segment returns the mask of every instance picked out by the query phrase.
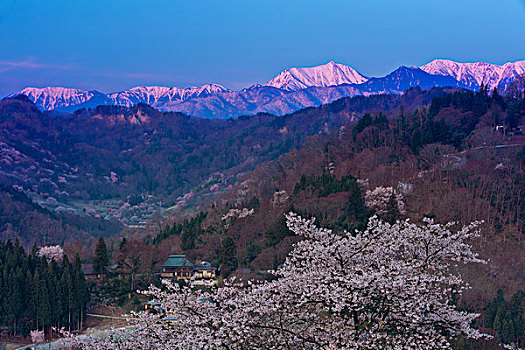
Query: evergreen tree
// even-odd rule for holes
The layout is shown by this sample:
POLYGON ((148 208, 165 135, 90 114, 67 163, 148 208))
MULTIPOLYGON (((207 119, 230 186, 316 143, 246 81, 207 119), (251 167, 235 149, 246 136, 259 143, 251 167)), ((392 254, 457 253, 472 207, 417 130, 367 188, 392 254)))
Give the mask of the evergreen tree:
POLYGON ((525 164, 525 145, 517 154, 518 159, 524 166, 525 164))
POLYGON ((75 258, 74 266, 70 264, 68 257, 64 256, 61 267, 56 261, 47 262, 47 259, 37 256, 35 248, 28 256, 21 246, 8 241, 4 243, 0 241, 0 330, 6 331, 11 335, 20 335, 27 336, 31 330, 39 329, 47 332, 52 325, 57 327, 68 326, 81 326, 81 321, 85 316, 85 310, 89 297, 85 279, 81 269, 79 256, 75 258))
POLYGON ((507 302, 504 298, 503 291, 499 290, 496 296, 484 309, 484 326, 493 329, 498 336, 501 342, 508 344, 515 343, 521 347, 525 346, 525 329, 524 325, 525 317, 525 291, 518 291, 511 297, 511 301, 507 302))
POLYGON ((75 293, 77 296, 77 301, 76 305, 78 309, 79 328, 82 329, 82 323, 85 318, 85 307, 89 300, 89 296, 84 275, 81 268, 81 263, 80 258, 78 254, 76 254, 74 263, 73 268, 74 277, 75 293))
MULTIPOLYGON (((119 249, 122 250, 127 243, 127 241, 125 237, 124 236, 119 244, 119 249)), ((166 230, 169 226, 169 223, 166 227, 166 230)))
POLYGON ((509 318, 505 317, 505 319, 503 325, 502 334, 502 338, 503 342, 508 344, 511 343, 515 342, 516 338, 513 322, 509 314, 509 318))
POLYGON ((40 323, 43 330, 46 326, 50 326, 51 317, 51 304, 52 300, 50 300, 50 294, 48 289, 46 280, 42 280, 40 284, 39 292, 38 297, 38 306, 40 318, 40 323))
POLYGON ((398 206, 396 195, 394 191, 392 191, 392 193, 387 204, 386 211, 383 217, 384 220, 391 224, 393 224, 402 217, 398 206))
POLYGON ((361 230, 366 227, 366 223, 368 219, 369 214, 367 209, 361 192, 359 188, 356 183, 349 191, 348 201, 344 210, 345 221, 342 225, 351 232, 355 231, 355 229, 361 230))
POLYGON ((283 239, 288 236, 293 234, 288 228, 286 224, 286 220, 284 216, 277 221, 277 223, 265 234, 267 246, 271 247, 276 245, 283 239))
POLYGON ((499 315, 496 315, 495 320, 494 318, 493 329, 497 332, 495 333, 501 334, 502 328, 503 326, 502 321, 499 315))
POLYGON ((235 242, 231 236, 228 236, 223 239, 219 254, 219 262, 221 265, 222 271, 225 276, 237 269, 238 265, 236 246, 235 242))
POLYGON ((103 272, 105 268, 109 265, 109 260, 107 248, 106 244, 103 238, 101 236, 97 243, 95 251, 95 256, 93 262, 93 266, 96 272, 103 272))
POLYGON ((194 229, 190 228, 188 228, 182 232, 181 241, 181 249, 184 250, 194 249, 195 247, 195 239, 196 233, 194 229))

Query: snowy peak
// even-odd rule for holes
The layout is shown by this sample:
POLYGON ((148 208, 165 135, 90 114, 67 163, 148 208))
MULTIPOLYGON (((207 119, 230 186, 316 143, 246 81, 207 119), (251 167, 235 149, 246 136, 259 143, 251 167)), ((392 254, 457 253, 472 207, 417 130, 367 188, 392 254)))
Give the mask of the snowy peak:
POLYGON ((219 84, 207 84, 199 87, 190 87, 186 88, 150 86, 141 86, 132 88, 128 90, 110 94, 108 96, 113 102, 114 104, 128 106, 134 105, 140 102, 155 106, 159 103, 164 102, 180 102, 197 97, 205 97, 216 93, 230 91, 219 84))
POLYGON ((234 117, 239 115, 266 112, 277 114, 289 113, 301 108, 327 103, 343 97, 387 93, 399 94, 412 87, 418 86, 424 89, 437 86, 456 87, 478 90, 482 83, 491 89, 496 87, 503 92, 518 75, 525 74, 525 61, 510 62, 502 65, 495 65, 482 62, 470 63, 460 63, 449 60, 437 59, 421 67, 400 67, 386 76, 369 78, 362 75, 351 67, 333 62, 314 67, 286 69, 265 85, 257 84, 239 91, 233 91, 217 84, 210 84, 188 88, 156 86, 139 86, 123 91, 106 94, 96 91, 89 91, 59 87, 37 88, 27 88, 12 95, 25 95, 39 107, 44 110, 56 110, 62 112, 73 112, 82 108, 94 108, 101 105, 117 105, 130 107, 142 102, 162 111, 179 111, 196 116, 209 118, 220 117, 234 117))
POLYGON ((319 66, 303 68, 291 68, 284 71, 264 85, 274 87, 290 91, 294 91, 314 86, 317 87, 325 87, 344 84, 360 84, 366 82, 368 79, 352 68, 348 66, 332 62, 319 66))
POLYGON ((21 95, 25 95, 33 102, 37 105, 46 110, 51 110, 69 106, 69 105, 74 104, 78 105, 84 103, 97 95, 102 95, 97 91, 87 91, 78 89, 59 87, 51 87, 39 88, 29 87, 9 96, 21 95))
MULTIPOLYGON (((206 84, 199 87, 192 89, 196 89, 201 92, 214 93, 221 92, 225 92, 232 91, 219 84, 206 84)), ((188 88, 191 89, 193 88, 188 88)))
POLYGON ((442 59, 436 59, 420 68, 428 73, 446 76, 451 76, 459 82, 470 88, 478 88, 483 84, 490 89, 497 88, 504 88, 518 75, 525 74, 525 61, 508 62, 502 65, 491 64, 483 62, 463 63, 442 59))
POLYGON ((9 96, 25 95, 40 108, 44 110, 51 110, 72 111, 83 107, 92 108, 101 105, 115 104, 129 107, 141 103, 145 103, 154 107, 158 107, 168 102, 180 103, 192 98, 206 97, 218 93, 227 92, 231 91, 218 84, 207 84, 202 86, 185 88, 153 86, 140 86, 116 93, 104 94, 97 91, 88 91, 77 89, 58 87, 35 88, 29 87, 22 90, 9 96))

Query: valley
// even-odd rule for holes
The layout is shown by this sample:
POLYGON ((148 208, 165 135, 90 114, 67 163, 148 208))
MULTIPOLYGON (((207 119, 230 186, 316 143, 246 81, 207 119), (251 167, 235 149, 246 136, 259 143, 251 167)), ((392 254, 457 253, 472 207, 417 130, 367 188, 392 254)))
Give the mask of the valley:
POLYGON ((525 40, 525 1, 383 0, 353 1, 128 1, 1 0, 0 5, 0 350, 525 350, 525 40))
MULTIPOLYGON (((103 314, 118 306, 120 311, 140 310, 146 300, 133 291, 146 288, 151 283, 161 286, 162 264, 170 257, 185 257, 197 267, 218 269, 217 284, 230 277, 269 281, 268 269, 278 269, 300 240, 287 226, 285 215, 292 211, 336 232, 362 230, 373 214, 390 223, 403 219, 466 223, 483 218, 481 237, 472 244, 489 263, 485 265, 467 265, 458 269, 472 288, 457 302, 469 311, 482 312, 501 288, 505 296, 518 295, 523 286, 525 213, 524 192, 525 136, 521 133, 525 111, 524 99, 501 95, 484 87, 477 92, 455 87, 422 89, 416 86, 398 94, 345 97, 328 104, 280 116, 261 114, 226 120, 207 120, 173 112, 162 112, 142 103, 132 107, 106 106, 59 115, 40 110, 26 96, 17 96, 0 101, 0 141, 2 145, 0 220, 0 236, 26 248, 60 244, 88 278, 91 301, 80 308, 87 314, 98 308, 103 314), (103 274, 92 272, 101 241, 107 242, 103 274)), ((478 325, 493 335, 503 336, 491 320, 478 325)), ((88 317, 88 325, 104 327, 88 317)))

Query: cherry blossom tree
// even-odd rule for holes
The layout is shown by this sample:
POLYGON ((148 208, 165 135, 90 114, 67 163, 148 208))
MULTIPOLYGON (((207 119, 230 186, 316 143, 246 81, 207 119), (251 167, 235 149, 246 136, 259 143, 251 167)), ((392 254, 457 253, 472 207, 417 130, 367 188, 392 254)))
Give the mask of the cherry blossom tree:
POLYGON ((405 205, 403 200, 403 196, 395 191, 392 187, 387 187, 379 186, 371 190, 367 190, 365 194, 365 198, 366 206, 370 209, 375 209, 379 215, 384 214, 388 210, 389 202, 392 196, 394 196, 398 209, 401 214, 406 214, 405 205))
POLYGON ((64 252, 61 246, 59 245, 55 245, 57 246, 46 246, 42 247, 38 250, 38 254, 40 257, 44 257, 49 261, 54 260, 58 262, 61 262, 63 258, 64 252))
POLYGON ((289 199, 289 195, 288 194, 285 190, 280 190, 282 191, 276 191, 273 195, 272 200, 271 202, 274 207, 283 205, 287 203, 289 199))
POLYGON ((468 287, 458 274, 454 273, 453 265, 461 263, 483 263, 466 241, 478 236, 478 222, 454 231, 454 224, 440 225, 428 220, 419 226, 407 220, 390 225, 373 216, 363 232, 336 232, 316 226, 314 222, 290 213, 287 217, 288 228, 305 239, 297 243, 281 267, 272 273, 276 279, 263 282, 229 280, 224 287, 208 290, 193 290, 188 287, 168 284, 168 290, 164 291, 152 286, 144 293, 160 304, 166 314, 134 313, 131 320, 132 328, 112 331, 104 337, 72 338, 75 343, 86 349, 367 349, 451 349, 449 341, 459 333, 472 339, 485 336, 469 326, 478 315, 457 310, 451 301, 454 294, 460 294, 468 287))
POLYGON ((40 343, 44 342, 45 338, 44 331, 36 330, 32 330, 30 333, 31 341, 34 343, 40 343))
POLYGON ((254 209, 242 208, 243 209, 231 208, 228 213, 223 216, 222 219, 225 223, 225 227, 228 228, 234 220, 241 218, 245 218, 253 215, 255 211, 254 209))

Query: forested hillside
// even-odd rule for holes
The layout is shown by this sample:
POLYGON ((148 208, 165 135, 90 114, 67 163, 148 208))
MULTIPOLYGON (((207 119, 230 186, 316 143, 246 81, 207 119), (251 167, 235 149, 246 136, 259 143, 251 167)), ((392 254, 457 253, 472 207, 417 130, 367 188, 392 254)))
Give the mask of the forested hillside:
POLYGON ((1 149, 0 176, 3 184, 24 192, 29 199, 55 215, 61 222, 45 225, 35 222, 29 231, 15 222, 0 221, 0 230, 7 237, 20 237, 23 244, 29 246, 34 242, 51 244, 80 239, 84 231, 96 235, 111 235, 119 232, 122 226, 144 226, 145 222, 161 214, 168 208, 188 208, 205 198, 209 201, 218 193, 225 191, 238 180, 239 176, 265 161, 275 159, 282 154, 301 147, 309 136, 331 133, 360 118, 363 113, 378 109, 389 111, 402 107, 410 111, 418 105, 429 103, 432 97, 442 93, 442 88, 425 91, 414 89, 403 95, 383 95, 342 99, 329 105, 307 109, 289 115, 278 117, 264 114, 228 120, 207 120, 190 117, 179 113, 161 113, 146 105, 140 104, 134 107, 101 106, 90 110, 80 110, 73 114, 57 116, 39 111, 27 98, 20 96, 0 101, 0 145, 1 149), (68 234, 50 228, 62 222, 75 226, 68 234))
POLYGON ((45 256, 40 256, 36 247, 28 254, 18 242, 13 243, 9 240, 0 244, 0 264, 1 268, 0 277, 0 328, 3 334, 28 336, 30 331, 41 330, 48 332, 52 327, 74 329, 81 328, 82 319, 86 317, 85 312, 89 296, 79 257, 77 256, 73 263, 69 262, 68 256, 60 257, 58 262, 53 259, 48 261, 45 256))
MULTIPOLYGON (((482 235, 474 244, 489 264, 481 266, 468 266, 461 270, 472 288, 460 302, 464 307, 481 312, 501 288, 509 298, 525 285, 524 237, 525 227, 525 138, 518 129, 525 115, 525 100, 507 100, 495 93, 482 92, 454 92, 435 97, 430 104, 408 111, 402 108, 389 112, 381 111, 366 113, 357 121, 327 135, 310 137, 302 148, 282 155, 279 159, 262 164, 253 171, 244 175, 230 193, 219 197, 213 208, 194 219, 182 222, 176 217, 151 241, 161 253, 184 252, 196 260, 203 259, 221 265, 218 253, 227 237, 234 237, 235 257, 239 267, 249 267, 253 277, 259 271, 277 267, 296 240, 284 223, 284 214, 291 210, 307 217, 315 217, 320 224, 339 230, 360 228, 369 216, 376 214, 388 221, 409 218, 418 222, 425 217, 444 223, 452 220, 462 224, 483 219, 482 235)), ((479 326, 492 329, 494 321, 480 321, 479 326)), ((497 326, 496 334, 503 332, 497 326)))
MULTIPOLYGON (((2 101, 2 126, 15 132, 3 134, 4 160, 2 164, 4 182, 1 217, 4 238, 21 237, 25 245, 34 243, 73 242, 95 234, 118 233, 119 225, 127 224, 128 228, 110 241, 110 262, 132 267, 131 280, 118 282, 124 294, 115 297, 125 301, 130 285, 147 285, 168 254, 184 254, 192 261, 207 261, 220 268, 222 277, 234 275, 267 279, 265 271, 280 266, 299 238, 288 229, 284 214, 293 211, 305 217, 315 217, 319 225, 339 231, 362 229, 372 215, 391 223, 408 218, 417 222, 427 217, 441 223, 452 221, 462 224, 484 219, 480 238, 472 242, 489 264, 463 267, 459 270, 472 287, 457 303, 463 308, 485 314, 476 326, 487 329, 501 339, 521 336, 518 330, 504 330, 504 323, 519 323, 513 315, 493 310, 508 307, 501 297, 489 304, 500 288, 507 301, 524 286, 525 178, 524 99, 504 97, 483 88, 478 92, 436 89, 426 91, 411 89, 401 96, 381 96, 346 98, 324 106, 306 109, 286 116, 259 115, 224 121, 206 121, 175 113, 161 113, 145 105, 128 108, 108 106, 59 117, 41 113, 22 97, 2 101), (131 216, 149 219, 146 231, 118 218, 126 209, 131 216), (170 211, 161 210, 170 204, 170 211)), ((90 244, 67 244, 70 254, 79 252, 85 260, 93 258, 90 244)))

